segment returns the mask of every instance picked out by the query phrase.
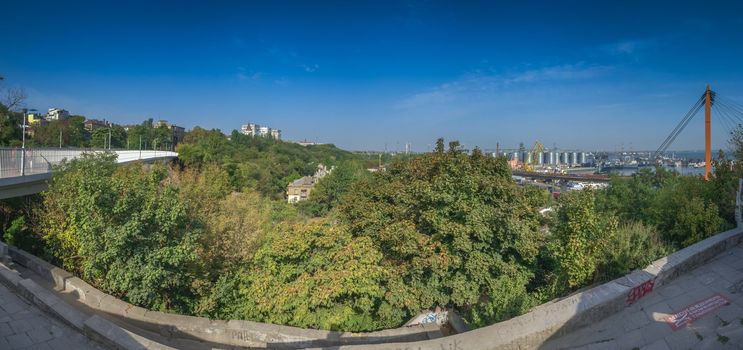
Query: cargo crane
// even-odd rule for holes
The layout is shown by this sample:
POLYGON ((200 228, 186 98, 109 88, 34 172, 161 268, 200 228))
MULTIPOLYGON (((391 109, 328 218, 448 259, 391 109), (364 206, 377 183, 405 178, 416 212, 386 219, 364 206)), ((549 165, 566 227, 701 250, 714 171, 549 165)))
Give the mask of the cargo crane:
POLYGON ((525 171, 532 172, 536 171, 534 166, 538 164, 538 160, 539 155, 543 152, 544 148, 540 141, 535 141, 528 154, 527 158, 524 163, 523 168, 525 171))

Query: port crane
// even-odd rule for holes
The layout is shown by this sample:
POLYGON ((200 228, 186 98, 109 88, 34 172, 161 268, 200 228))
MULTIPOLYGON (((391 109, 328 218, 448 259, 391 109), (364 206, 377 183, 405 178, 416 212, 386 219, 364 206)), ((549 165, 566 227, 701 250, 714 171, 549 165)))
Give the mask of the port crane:
POLYGON ((525 171, 532 172, 535 170, 535 167, 538 163, 537 159, 541 155, 544 150, 542 143, 540 141, 536 140, 530 150, 528 154, 527 158, 524 163, 523 168, 525 171))

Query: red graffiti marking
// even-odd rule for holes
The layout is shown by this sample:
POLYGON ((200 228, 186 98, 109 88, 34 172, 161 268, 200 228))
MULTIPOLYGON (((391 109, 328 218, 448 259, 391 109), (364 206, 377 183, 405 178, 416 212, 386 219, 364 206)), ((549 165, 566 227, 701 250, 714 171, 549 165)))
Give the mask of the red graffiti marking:
POLYGON ((693 321, 701 318, 707 314, 717 309, 730 303, 728 299, 721 295, 718 294, 711 297, 688 306, 684 309, 675 314, 666 317, 665 320, 671 327, 674 331, 685 326, 693 321))
POLYGON ((645 282, 632 289, 628 295, 626 302, 629 306, 634 303, 641 298, 647 294, 653 291, 655 279, 653 279, 645 282))

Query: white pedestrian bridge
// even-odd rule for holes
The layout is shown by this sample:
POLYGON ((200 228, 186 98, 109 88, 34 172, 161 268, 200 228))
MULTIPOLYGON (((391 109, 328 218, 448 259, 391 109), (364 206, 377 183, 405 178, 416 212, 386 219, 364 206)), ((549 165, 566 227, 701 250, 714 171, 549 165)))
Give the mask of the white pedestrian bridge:
POLYGON ((117 154, 117 164, 124 164, 139 161, 148 162, 172 160, 178 156, 177 152, 150 150, 118 150, 90 149, 28 148, 24 149, 18 148, 0 148, 0 199, 16 197, 42 192, 48 188, 48 182, 51 178, 53 167, 66 159, 71 160, 79 157, 83 154, 110 152, 117 154))

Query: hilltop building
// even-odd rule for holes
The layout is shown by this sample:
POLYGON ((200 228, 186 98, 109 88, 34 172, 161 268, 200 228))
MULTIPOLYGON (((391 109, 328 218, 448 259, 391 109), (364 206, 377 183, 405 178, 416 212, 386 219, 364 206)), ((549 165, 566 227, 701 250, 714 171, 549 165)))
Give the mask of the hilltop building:
POLYGON ((27 124, 30 125, 43 125, 46 121, 46 117, 43 115, 36 113, 28 113, 27 116, 27 124))
POLYGON ((66 120, 70 118, 70 115, 68 111, 60 108, 50 108, 47 113, 46 119, 50 121, 53 120, 66 120))
POLYGON ((185 134, 185 128, 170 123, 166 120, 158 120, 154 125, 155 128, 165 127, 171 131, 172 135, 172 145, 174 146, 183 141, 185 134))
POLYGON ((323 145, 324 143, 309 141, 305 139, 306 140, 300 141, 296 141, 294 142, 302 146, 306 146, 323 145))
POLYGON ((288 203, 298 203, 296 202, 307 200, 312 190, 319 180, 332 172, 332 168, 330 169, 319 163, 317 171, 311 176, 305 176, 290 183, 287 188, 287 199, 288 203))
POLYGON ((266 126, 260 126, 259 124, 251 123, 247 123, 249 124, 242 125, 240 130, 244 135, 256 137, 256 136, 265 137, 270 137, 277 140, 281 140, 281 130, 273 128, 266 126))
POLYGON ((103 121, 95 119, 86 119, 84 123, 84 127, 86 131, 92 132, 98 129, 104 128, 108 128, 109 124, 107 121, 103 120, 103 121))

